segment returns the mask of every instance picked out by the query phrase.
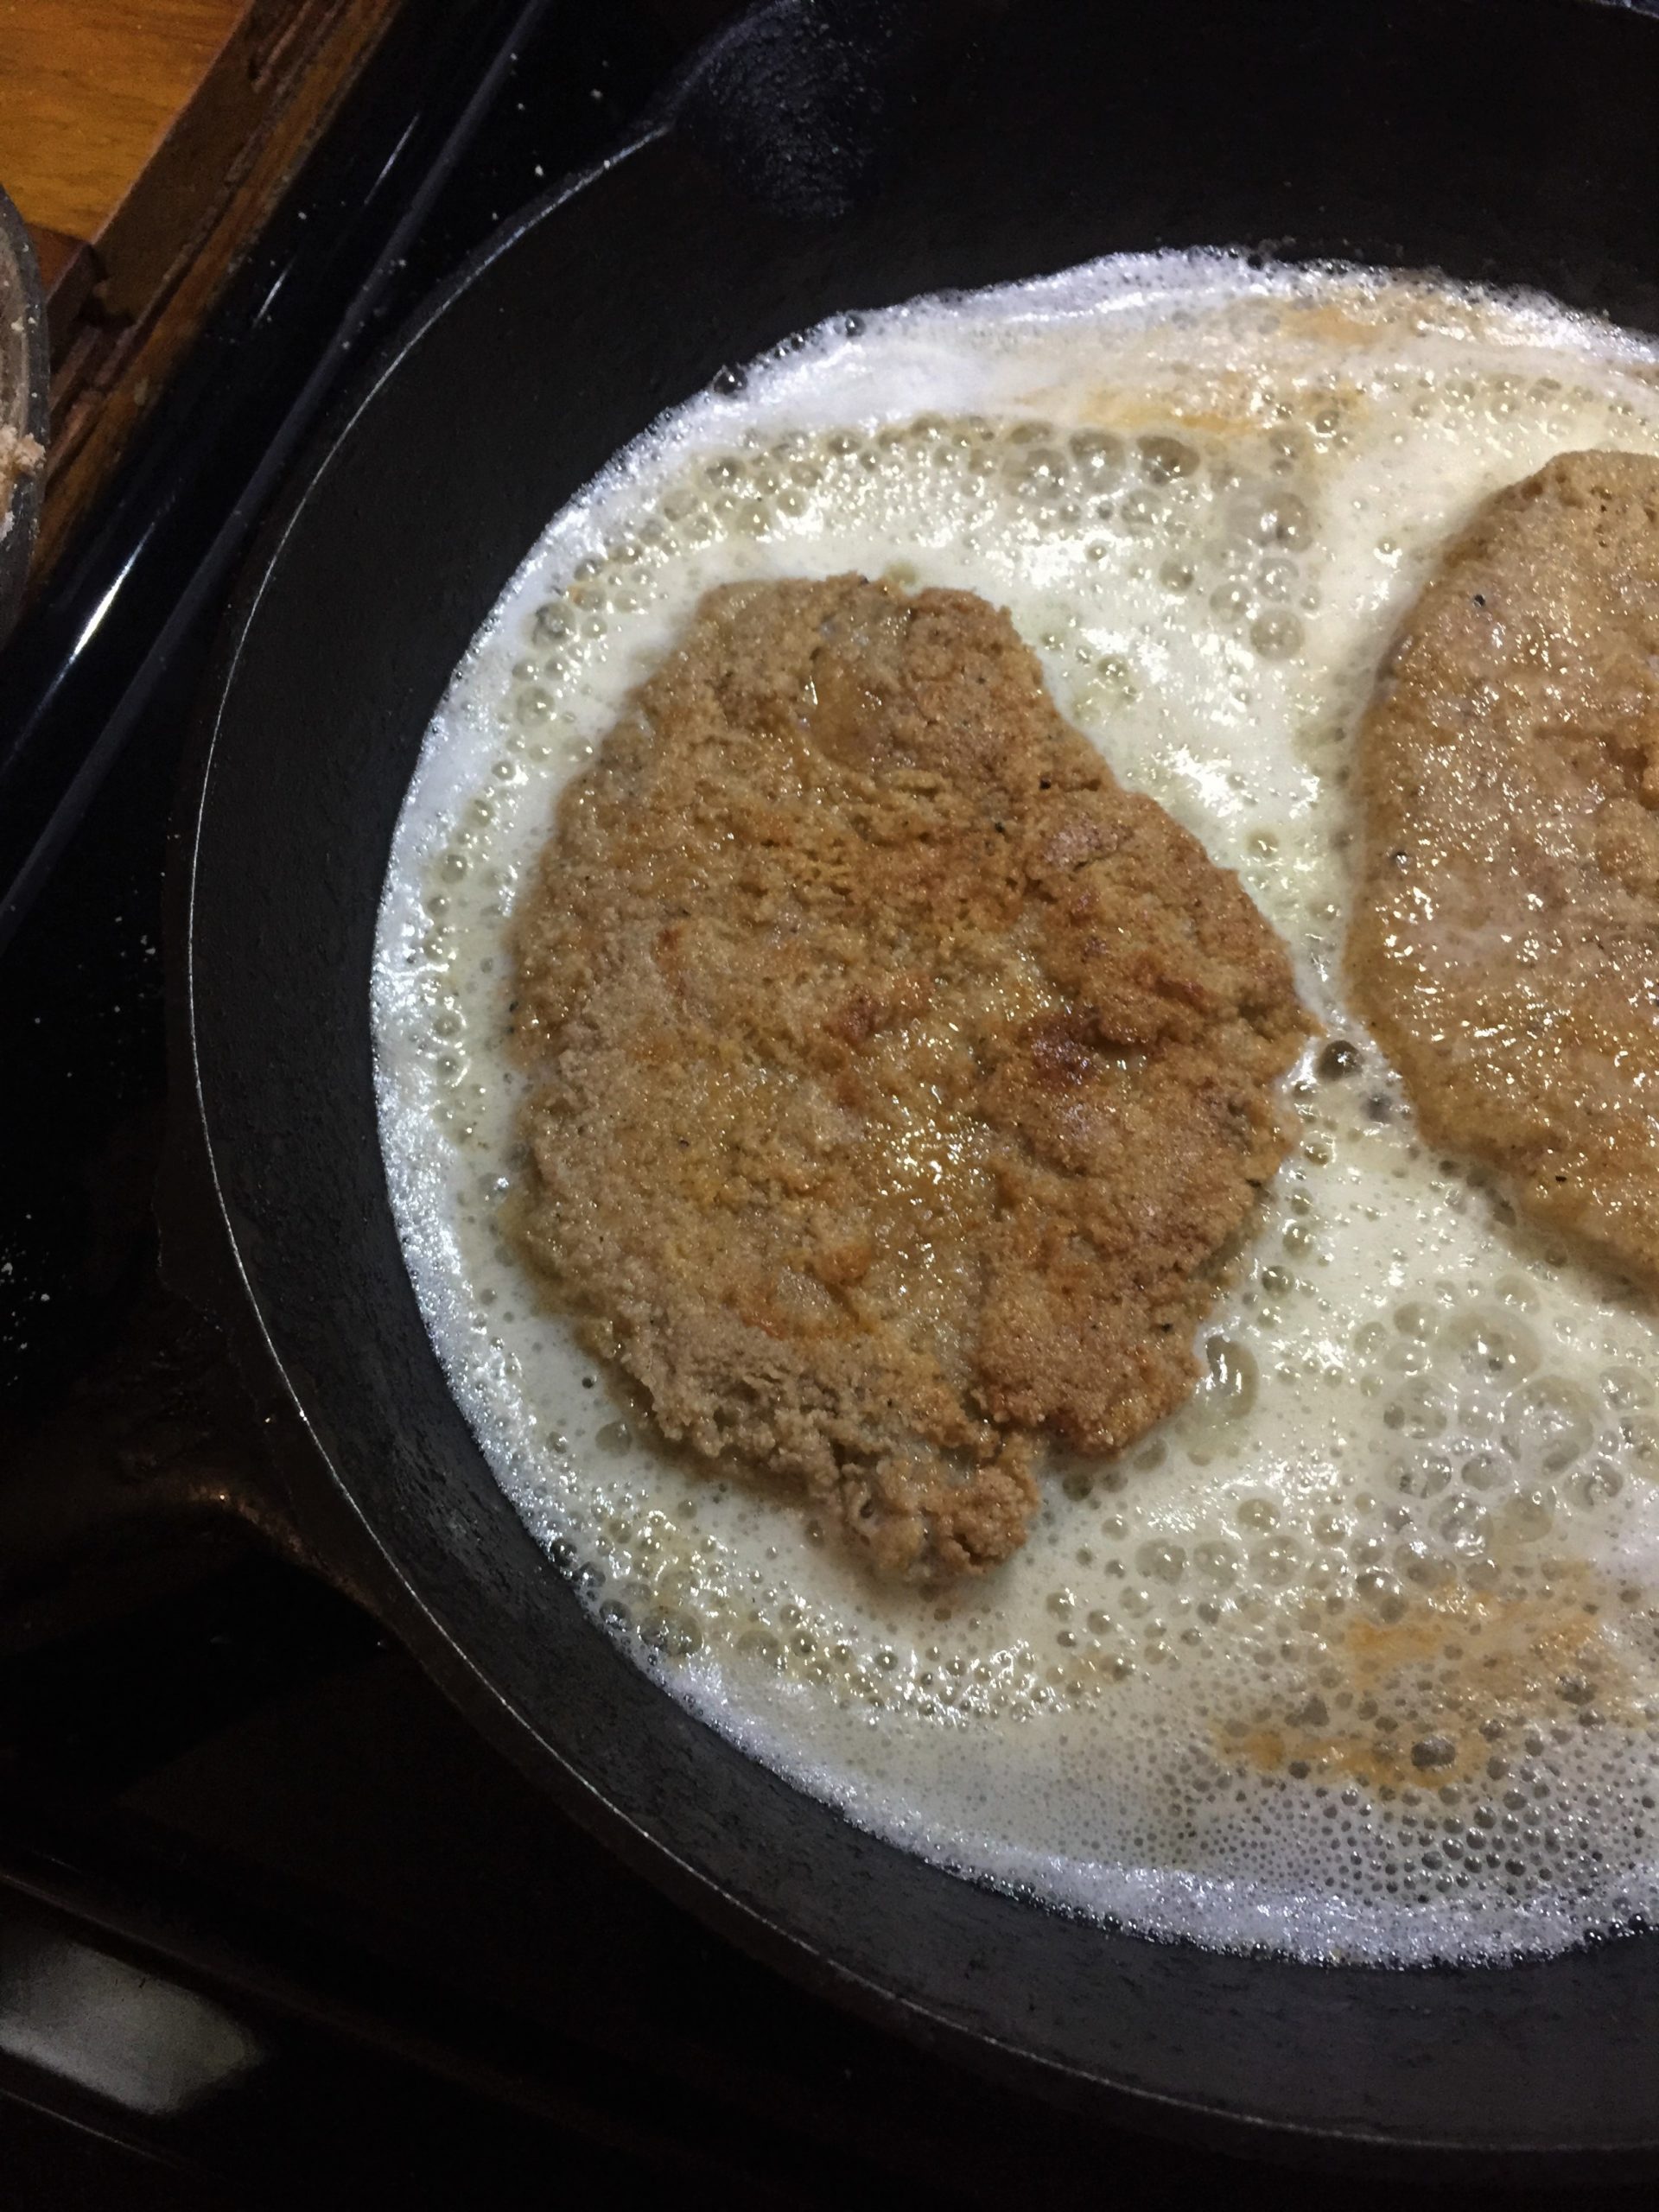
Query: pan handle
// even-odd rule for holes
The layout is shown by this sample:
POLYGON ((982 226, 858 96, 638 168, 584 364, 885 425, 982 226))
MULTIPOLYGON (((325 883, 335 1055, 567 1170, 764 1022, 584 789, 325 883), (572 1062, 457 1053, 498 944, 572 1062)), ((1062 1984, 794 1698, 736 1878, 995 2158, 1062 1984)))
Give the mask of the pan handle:
POLYGON ((680 129, 750 197, 785 219, 818 223, 844 217, 876 192, 911 140, 910 123, 921 90, 952 68, 962 51, 984 25, 1007 12, 1014 0, 776 0, 745 13, 704 42, 658 103, 658 119, 680 129))

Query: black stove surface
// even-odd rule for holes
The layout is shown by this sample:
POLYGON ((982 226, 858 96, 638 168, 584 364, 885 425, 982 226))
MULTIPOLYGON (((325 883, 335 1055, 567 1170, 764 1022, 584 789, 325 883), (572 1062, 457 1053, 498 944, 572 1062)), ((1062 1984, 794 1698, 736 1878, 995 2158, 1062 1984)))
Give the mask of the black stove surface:
MULTIPOLYGON (((512 209, 611 143, 722 6, 407 3, 386 45, 310 163, 87 538, 8 657, 0 708, 0 910, 13 928, 0 968, 0 2207, 396 2204, 540 2204, 583 2187, 672 2202, 989 2204, 1036 2197, 1169 2199, 1250 2187, 1255 2169, 1211 2150, 1108 2134, 974 2078, 830 2010, 728 1948, 601 1852, 481 1743, 365 1613, 210 1509, 257 1444, 207 1325, 160 1281, 150 1199, 164 1125, 162 885, 175 772, 236 550, 306 426, 402 317, 512 209), (147 1510, 158 1489, 185 1505, 164 1528, 147 1510)), ((1338 2183, 1350 2202, 1382 2201, 1363 2175, 1338 2183)))

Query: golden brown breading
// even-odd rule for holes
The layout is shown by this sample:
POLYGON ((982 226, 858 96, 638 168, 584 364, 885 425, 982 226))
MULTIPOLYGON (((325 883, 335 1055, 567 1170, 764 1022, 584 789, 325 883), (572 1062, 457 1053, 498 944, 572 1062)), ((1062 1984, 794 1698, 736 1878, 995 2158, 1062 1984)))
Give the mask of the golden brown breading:
POLYGON ((561 803, 556 831, 517 917, 520 1036, 541 1080, 525 1122, 535 1166, 518 1234, 592 1344, 639 1381, 669 1437, 785 1477, 836 1513, 883 1569, 927 1575, 987 1567, 1019 1547, 1035 1503, 1032 1433, 1046 1429, 1090 1453, 1116 1451, 1174 1407, 1195 1380, 1191 1335, 1212 1298, 1216 1264, 1287 1148, 1270 1091, 1306 1031, 1283 948, 1237 884, 1151 800, 1123 792, 1093 748, 1060 718, 1007 616, 966 592, 899 590, 850 577, 717 589, 561 803))
POLYGON ((1581 1237, 1605 1259, 1659 1281, 1659 461, 1614 452, 1566 454, 1489 501, 1446 556, 1397 639, 1360 735, 1359 773, 1365 842, 1347 964, 1357 1003, 1402 1072, 1429 1138, 1503 1170, 1524 1211, 1581 1237))

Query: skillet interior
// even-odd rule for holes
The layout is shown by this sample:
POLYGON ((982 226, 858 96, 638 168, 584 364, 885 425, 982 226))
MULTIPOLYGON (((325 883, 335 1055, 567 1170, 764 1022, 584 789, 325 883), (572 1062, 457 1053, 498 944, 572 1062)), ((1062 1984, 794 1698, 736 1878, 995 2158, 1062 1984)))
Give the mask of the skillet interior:
POLYGON ((595 1630, 515 1518, 451 1401, 406 1278, 385 1195, 374 1122, 366 997, 375 913, 392 824, 428 719, 468 639, 554 509, 663 408, 827 313, 1039 273, 1116 249, 1237 242, 1535 284, 1630 324, 1659 328, 1659 23, 1572 0, 1422 0, 1357 14, 1301 0, 1175 0, 1141 18, 1084 0, 955 8, 942 37, 931 11, 776 4, 739 29, 622 158, 515 222, 420 324, 319 448, 253 557, 216 675, 185 842, 188 976, 178 1095, 196 1108, 251 1352, 309 1439, 293 1474, 306 1529, 475 1719, 569 1808, 730 1934, 828 1991, 983 2063, 1028 2071, 1051 2093, 1156 2124, 1277 2126, 1341 2144, 1526 2158, 1659 2152, 1659 2070, 1638 2059, 1659 2037, 1659 1936, 1513 1969, 1395 1974, 1215 1955, 1082 1924, 947 1878, 858 1833, 746 1759, 663 1695, 595 1630))

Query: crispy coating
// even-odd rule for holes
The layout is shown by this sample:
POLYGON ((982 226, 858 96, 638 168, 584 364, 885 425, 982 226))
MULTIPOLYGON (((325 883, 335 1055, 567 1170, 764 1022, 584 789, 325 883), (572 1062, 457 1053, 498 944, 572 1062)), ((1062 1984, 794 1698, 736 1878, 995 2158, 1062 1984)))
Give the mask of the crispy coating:
POLYGON ((1020 1545, 1035 1504, 1033 1436, 1045 1430, 1090 1453, 1116 1451, 1173 1408, 1195 1381, 1192 1332, 1212 1299, 1218 1262, 1287 1149, 1271 1090, 1306 1031, 1283 948, 1236 882, 1153 801, 1122 791, 1096 751, 1059 716, 1007 616, 969 593, 898 589, 849 576, 716 589, 560 804, 556 831, 517 915, 519 1038, 540 1079, 525 1118, 533 1166, 516 1234, 592 1346, 636 1378, 668 1437, 785 1478, 843 1524, 879 1568, 922 1580, 994 1565, 1020 1545))
POLYGON ((1521 1211, 1580 1238, 1611 1265, 1659 1282, 1659 461, 1593 450, 1563 454, 1489 501, 1449 550, 1395 642, 1359 737, 1363 855, 1347 957, 1354 999, 1406 1079, 1425 1131, 1436 1144, 1472 1154, 1504 1173, 1521 1211))

